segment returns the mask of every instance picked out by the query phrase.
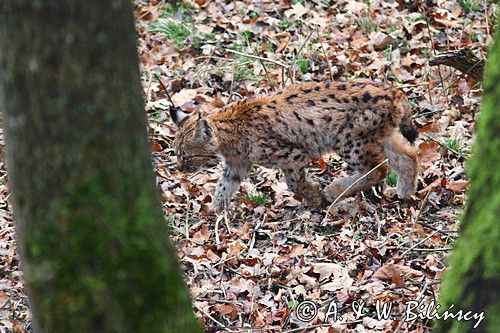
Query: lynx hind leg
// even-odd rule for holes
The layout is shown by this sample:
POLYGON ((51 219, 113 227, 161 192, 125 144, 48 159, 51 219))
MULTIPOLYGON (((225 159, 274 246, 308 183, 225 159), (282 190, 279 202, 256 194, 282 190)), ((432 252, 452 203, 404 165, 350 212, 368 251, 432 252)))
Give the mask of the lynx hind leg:
POLYGON ((364 142, 356 143, 353 148, 348 151, 343 150, 340 155, 349 165, 355 169, 355 172, 350 176, 338 179, 325 187, 324 192, 326 199, 331 202, 352 196, 361 191, 366 190, 379 183, 384 179, 387 171, 387 165, 383 163, 385 156, 383 152, 377 144, 364 142))
POLYGON ((403 136, 399 131, 395 131, 392 135, 388 137, 384 143, 384 151, 389 161, 389 165, 394 169, 398 176, 397 191, 399 198, 405 198, 415 193, 417 182, 418 167, 417 152, 416 148, 411 145, 403 136))

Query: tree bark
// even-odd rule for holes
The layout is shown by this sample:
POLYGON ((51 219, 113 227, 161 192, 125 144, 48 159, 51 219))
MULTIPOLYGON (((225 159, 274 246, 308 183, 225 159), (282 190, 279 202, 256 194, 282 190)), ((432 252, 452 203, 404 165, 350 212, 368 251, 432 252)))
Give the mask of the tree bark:
POLYGON ((198 324, 193 315, 189 295, 182 280, 174 248, 170 244, 151 167, 139 73, 132 10, 129 0, 92 1, 61 0, 55 1, 23 0, 1 0, 0 5, 0 106, 4 112, 10 189, 13 195, 17 237, 20 247, 24 274, 33 313, 38 323, 38 332, 199 332, 198 324))
POLYGON ((460 309, 469 310, 475 312, 484 312, 485 318, 478 328, 473 330, 474 321, 463 321, 449 320, 436 322, 436 332, 497 332, 500 327, 500 300, 499 296, 500 286, 500 224, 498 220, 500 213, 500 175, 499 171, 500 157, 500 29, 497 29, 495 43, 489 53, 483 87, 484 91, 481 113, 478 122, 478 135, 474 148, 473 154, 468 166, 469 183, 468 202, 463 216, 461 237, 457 241, 450 260, 450 266, 444 277, 440 297, 441 311, 446 310, 450 305, 455 304, 451 311, 456 313, 460 309))

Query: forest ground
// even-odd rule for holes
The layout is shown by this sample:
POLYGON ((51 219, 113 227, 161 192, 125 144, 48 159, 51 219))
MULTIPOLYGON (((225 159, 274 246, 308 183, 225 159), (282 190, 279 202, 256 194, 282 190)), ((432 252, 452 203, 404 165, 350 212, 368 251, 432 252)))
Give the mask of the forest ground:
MULTIPOLYGON (((234 1, 207 0, 162 2, 135 0, 135 11, 141 74, 153 163, 162 197, 166 224, 169 228, 194 302, 194 309, 208 332, 257 330, 264 332, 297 332, 309 325, 314 332, 360 332, 427 331, 432 325, 430 320, 402 321, 400 315, 409 299, 428 303, 436 298, 447 258, 456 236, 467 185, 465 167, 474 139, 474 126, 480 106, 481 88, 476 82, 448 67, 430 67, 427 60, 436 53, 467 47, 483 58, 491 39, 495 8, 491 1, 429 1, 420 5, 404 1, 234 1), (400 201, 394 196, 395 174, 389 173, 385 184, 341 202, 329 212, 306 209, 287 187, 280 171, 256 167, 244 182, 231 210, 219 218, 208 212, 219 171, 215 168, 187 176, 177 171, 172 146, 175 129, 166 110, 168 100, 154 74, 159 74, 171 92, 174 103, 187 112, 213 112, 226 103, 279 90, 296 82, 372 78, 401 88, 412 102, 415 125, 419 128, 418 146, 421 171, 418 183, 418 192, 412 200, 400 201), (309 323, 300 320, 293 311, 299 303, 308 300, 322 307, 317 317, 309 323), (395 317, 377 321, 375 305, 377 301, 392 303, 395 317), (331 301, 336 303, 343 318, 324 328, 324 315, 331 301), (357 316, 352 307, 365 303, 363 314, 357 316)), ((1 152, 0 179, 0 332, 30 332, 30 316, 19 264, 3 150, 3 131, 0 135, 1 152)), ((308 175, 323 185, 348 173, 346 165, 333 153, 311 164, 308 175)))

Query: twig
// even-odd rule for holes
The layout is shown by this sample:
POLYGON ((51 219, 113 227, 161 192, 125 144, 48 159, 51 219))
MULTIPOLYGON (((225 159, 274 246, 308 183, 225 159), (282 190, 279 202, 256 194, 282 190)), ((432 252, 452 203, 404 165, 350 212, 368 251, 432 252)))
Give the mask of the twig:
POLYGON ((224 329, 229 332, 234 332, 234 331, 230 329, 226 326, 214 318, 209 314, 195 304, 192 305, 197 309, 197 310, 201 312, 210 319, 214 322, 219 325, 224 329))
POLYGON ((330 80, 332 81, 334 80, 332 67, 330 61, 324 48, 322 42, 321 44, 319 31, 317 28, 316 30, 318 37, 318 41, 320 45, 322 51, 328 66, 330 75, 330 80))
POLYGON ((452 250, 452 247, 447 247, 445 248, 417 248, 413 249, 413 251, 422 252, 435 252, 448 251, 452 250))
POLYGON ((225 51, 236 54, 246 57, 264 61, 267 61, 282 67, 287 67, 286 65, 276 60, 266 58, 254 55, 251 55, 247 54, 237 51, 229 49, 225 49, 225 51))
POLYGON ((169 100, 173 107, 175 107, 175 105, 172 100, 170 95, 166 87, 161 80, 158 74, 155 73, 155 76, 158 81, 162 87, 166 94, 169 100))
POLYGON ((215 240, 217 245, 221 244, 220 243, 219 232, 219 226, 220 222, 223 218, 223 214, 219 214, 216 219, 215 226, 215 240))
POLYGON ((376 212, 375 210, 374 215, 377 225, 377 237, 380 238, 381 236, 381 222, 378 216, 377 211, 376 212))
POLYGON ((427 82, 427 87, 429 98, 430 104, 433 105, 434 105, 432 97, 431 89, 432 90, 430 86, 429 82, 427 82))
POLYGON ((434 236, 434 235, 438 233, 438 230, 436 230, 428 236, 422 240, 418 242, 405 251, 401 256, 402 257, 403 257, 408 253, 415 249, 418 246, 424 243, 429 239, 434 236))
MULTIPOLYGON (((428 31, 430 41, 431 45, 431 48, 433 55, 436 55, 436 51, 434 47, 434 43, 433 40, 430 26, 428 17, 425 19, 428 31)), ((441 72, 441 68, 439 64, 438 67, 438 72, 440 80, 441 85, 444 90, 444 85, 443 78, 441 72)), ((446 99, 448 102, 448 95, 446 95, 446 99)))
MULTIPOLYGON (((301 327, 285 331, 282 332, 285 333, 290 333, 301 332, 307 330, 314 329, 312 328, 327 327, 332 327, 333 325, 334 324, 323 323, 321 324, 317 324, 304 327, 301 327)), ((338 324, 344 325, 348 325, 358 323, 360 323, 364 321, 360 319, 359 320, 349 321, 351 322, 340 323, 338 324)))
POLYGON ((485 13, 486 27, 486 32, 487 32, 486 36, 490 36, 489 26, 489 22, 488 7, 488 1, 486 0, 484 0, 484 9, 485 13))
POLYGON ((345 189, 332 203, 329 207, 327 211, 324 220, 323 218, 322 224, 325 223, 333 206, 340 200, 344 194, 356 184, 360 181, 365 178, 377 169, 388 161, 388 159, 385 159, 376 166, 363 175, 345 189))
POLYGON ((197 301, 204 302, 211 302, 224 304, 228 304, 240 306, 244 305, 240 302, 231 301, 227 300, 216 299, 210 298, 202 298, 199 297, 194 299, 197 301))
MULTIPOLYGON (((460 37, 459 44, 457 49, 461 49, 463 39, 463 35, 467 24, 468 22, 466 19, 465 22, 462 28, 460 37)), ((458 70, 455 68, 454 67, 451 75, 450 80, 450 81, 454 81, 456 72, 458 70)))
POLYGON ((464 154, 459 152, 454 149, 447 146, 443 143, 435 139, 428 135, 426 135, 426 138, 437 143, 441 146, 449 150, 458 156, 465 158, 467 158, 468 157, 464 154))
POLYGON ((315 29, 311 31, 311 32, 306 38, 296 54, 295 54, 291 65, 289 68, 289 73, 292 83, 294 83, 294 78, 295 74, 294 67, 298 58, 300 55, 303 49, 309 40, 316 29, 315 29))
POLYGON ((420 221, 419 224, 423 226, 432 230, 438 230, 439 233, 446 236, 451 236, 447 234, 449 233, 457 233, 460 231, 454 230, 442 230, 439 228, 437 228, 427 223, 423 222, 420 221))
POLYGON ((231 234, 231 228, 229 222, 227 211, 228 210, 224 210, 224 220, 228 233, 231 234))
POLYGON ((431 192, 432 192, 430 189, 426 194, 424 198, 417 214, 413 223, 413 228, 415 228, 416 224, 417 224, 423 210, 428 200, 428 198, 431 192))
POLYGON ((263 60, 261 59, 259 59, 260 62, 263 68, 267 78, 269 82, 273 88, 274 91, 275 85, 274 81, 272 81, 272 79, 265 65, 263 60))

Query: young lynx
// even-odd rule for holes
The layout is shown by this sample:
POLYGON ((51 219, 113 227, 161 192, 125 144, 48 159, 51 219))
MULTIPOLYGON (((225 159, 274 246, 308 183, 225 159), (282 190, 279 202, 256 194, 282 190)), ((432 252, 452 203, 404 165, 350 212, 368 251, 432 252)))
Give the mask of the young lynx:
POLYGON ((233 103, 212 114, 199 114, 189 115, 174 108, 170 109, 171 117, 178 127, 174 143, 179 170, 191 172, 207 166, 214 166, 221 160, 225 165, 216 191, 214 208, 218 211, 228 206, 231 197, 254 164, 282 169, 289 188, 311 205, 321 207, 337 198, 342 192, 355 183, 342 197, 347 197, 371 187, 385 178, 387 168, 385 163, 356 183, 359 178, 387 158, 391 167, 396 171, 398 178, 397 192, 400 197, 405 197, 415 192, 417 172, 417 153, 412 144, 418 134, 411 123, 410 104, 401 91, 386 84, 368 81, 328 82, 320 83, 306 83, 290 87, 280 92, 265 96, 233 103), (305 166, 309 161, 319 159, 321 154, 337 152, 355 171, 351 176, 335 180, 321 191, 320 186, 306 177, 305 166))

